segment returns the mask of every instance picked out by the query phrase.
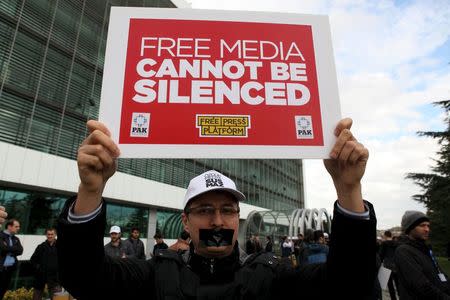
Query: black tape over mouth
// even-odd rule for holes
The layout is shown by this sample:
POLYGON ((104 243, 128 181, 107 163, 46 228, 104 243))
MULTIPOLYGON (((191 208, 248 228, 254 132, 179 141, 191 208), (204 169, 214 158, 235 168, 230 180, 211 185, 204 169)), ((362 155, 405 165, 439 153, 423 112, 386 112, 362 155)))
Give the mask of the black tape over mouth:
POLYGON ((200 239, 199 243, 201 247, 213 247, 228 246, 232 245, 233 236, 235 231, 232 229, 199 229, 199 239, 200 239))

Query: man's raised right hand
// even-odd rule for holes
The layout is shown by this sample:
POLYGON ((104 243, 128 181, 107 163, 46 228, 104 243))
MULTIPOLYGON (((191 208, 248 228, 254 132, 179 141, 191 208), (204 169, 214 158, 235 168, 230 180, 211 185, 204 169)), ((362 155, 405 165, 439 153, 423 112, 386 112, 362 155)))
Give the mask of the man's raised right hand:
POLYGON ((99 121, 91 120, 86 123, 90 134, 83 142, 78 150, 77 160, 79 173, 81 181, 78 192, 77 201, 74 208, 75 214, 86 214, 91 212, 97 208, 100 203, 103 190, 107 181, 115 172, 117 168, 116 159, 120 154, 120 150, 111 138, 111 134, 107 127, 99 121))

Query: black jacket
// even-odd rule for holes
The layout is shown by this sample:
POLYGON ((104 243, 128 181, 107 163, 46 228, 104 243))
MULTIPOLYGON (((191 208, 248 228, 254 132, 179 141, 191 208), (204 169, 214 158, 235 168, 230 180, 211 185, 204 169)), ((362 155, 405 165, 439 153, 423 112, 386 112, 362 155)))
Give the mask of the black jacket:
POLYGON ((158 244, 158 243, 154 245, 153 250, 153 256, 157 254, 155 253, 159 250, 164 250, 169 248, 167 244, 164 242, 158 244))
POLYGON ((245 251, 247 254, 252 254, 256 252, 256 249, 255 244, 252 240, 248 239, 246 242, 246 246, 245 251))
POLYGON ((58 261, 57 254, 56 241, 52 246, 49 242, 45 241, 39 245, 38 245, 30 259, 30 261, 34 269, 37 281, 44 283, 50 281, 58 282, 58 261))
POLYGON ((271 241, 268 241, 265 247, 265 252, 272 252, 273 250, 273 245, 271 241))
POLYGON ((381 243, 380 250, 379 249, 380 258, 382 262, 384 267, 389 269, 393 271, 396 271, 395 263, 394 261, 395 251, 398 245, 397 241, 391 240, 386 240, 381 243))
POLYGON ((395 254, 395 263, 398 272, 400 300, 419 299, 436 299, 434 300, 445 299, 450 300, 450 286, 448 277, 446 282, 442 282, 438 275, 440 271, 433 261, 430 252, 430 248, 422 241, 413 240, 409 238, 404 238, 402 242, 397 248, 395 254))
POLYGON ((81 300, 98 298, 105 299, 278 299, 282 297, 291 297, 293 290, 301 292, 302 299, 327 299, 330 295, 338 300, 340 295, 346 299, 361 299, 363 295, 371 291, 376 273, 375 259, 376 221, 373 209, 370 203, 370 220, 364 220, 347 217, 336 211, 334 215, 329 256, 326 264, 317 264, 297 269, 279 262, 271 254, 259 253, 243 259, 244 254, 236 246, 232 255, 222 259, 212 260, 189 253, 182 255, 168 251, 158 251, 153 259, 145 261, 134 259, 116 259, 105 256, 103 249, 103 236, 105 225, 105 205, 100 215, 87 223, 71 224, 67 223, 67 212, 73 198, 67 202, 60 217, 58 227, 58 248, 60 275, 63 285, 72 295, 81 300), (79 236, 84 236, 84 243, 79 243, 79 236))
POLYGON ((9 243, 9 239, 10 235, 7 234, 3 231, 1 231, 0 234, 0 271, 2 271, 4 262, 6 257, 8 253, 14 257, 15 262, 14 266, 17 266, 17 256, 21 256, 23 252, 23 248, 20 242, 19 238, 14 235, 11 236, 12 240, 12 245, 11 247, 9 243))

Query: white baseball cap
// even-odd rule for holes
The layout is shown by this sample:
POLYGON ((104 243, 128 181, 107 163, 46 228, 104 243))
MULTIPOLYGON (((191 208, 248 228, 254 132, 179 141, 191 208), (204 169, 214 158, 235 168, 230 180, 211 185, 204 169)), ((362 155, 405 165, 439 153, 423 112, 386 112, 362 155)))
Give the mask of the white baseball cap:
POLYGON ((112 226, 110 229, 110 233, 121 233, 121 228, 118 226, 112 226))
POLYGON ((220 190, 229 192, 239 201, 243 201, 246 199, 243 193, 237 190, 236 186, 233 180, 222 174, 214 170, 210 170, 200 175, 199 175, 191 180, 187 189, 183 204, 184 209, 190 201, 194 198, 200 195, 210 191, 220 190))

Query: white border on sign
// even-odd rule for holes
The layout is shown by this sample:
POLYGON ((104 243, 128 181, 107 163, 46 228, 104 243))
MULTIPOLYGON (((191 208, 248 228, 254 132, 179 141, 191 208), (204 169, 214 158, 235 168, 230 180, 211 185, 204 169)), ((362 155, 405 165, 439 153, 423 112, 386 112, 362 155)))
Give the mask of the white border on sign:
POLYGON ((300 14, 257 12, 187 9, 112 7, 111 10, 107 42, 99 118, 111 131, 113 140, 117 143, 121 151, 121 157, 128 158, 269 158, 327 158, 335 141, 334 128, 341 118, 340 105, 329 23, 328 16, 300 14), (122 100, 129 28, 130 18, 225 21, 270 23, 281 24, 310 25, 312 29, 314 47, 316 62, 317 80, 320 100, 324 146, 270 146, 226 145, 134 145, 118 143, 120 126, 122 100))

